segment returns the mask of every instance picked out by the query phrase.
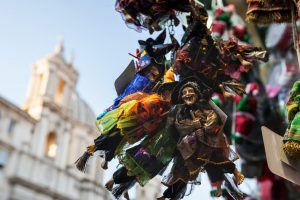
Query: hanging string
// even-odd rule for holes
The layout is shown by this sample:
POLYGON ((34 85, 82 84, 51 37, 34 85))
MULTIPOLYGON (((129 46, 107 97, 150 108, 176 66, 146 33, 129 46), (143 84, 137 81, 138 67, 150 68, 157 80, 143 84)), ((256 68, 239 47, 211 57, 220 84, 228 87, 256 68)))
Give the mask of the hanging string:
POLYGON ((174 25, 174 21, 172 20, 170 20, 168 26, 168 30, 169 34, 174 36, 175 34, 174 25))
MULTIPOLYGON (((232 119, 231 130, 231 134, 234 135, 235 135, 236 131, 236 123, 235 119, 236 121, 236 116, 235 111, 236 113, 236 105, 235 101, 232 101, 233 106, 232 107, 232 113, 231 115, 232 119)), ((233 145, 236 145, 236 140, 233 140, 233 145)))
MULTIPOLYGON (((170 37, 172 43, 173 43, 173 39, 175 36, 174 21, 172 20, 170 20, 170 22, 168 26, 169 37, 170 37)), ((176 56, 175 53, 176 55, 176 51, 175 46, 171 53, 170 58, 171 63, 173 63, 174 60, 176 56)), ((166 65, 165 68, 167 68, 166 65)))

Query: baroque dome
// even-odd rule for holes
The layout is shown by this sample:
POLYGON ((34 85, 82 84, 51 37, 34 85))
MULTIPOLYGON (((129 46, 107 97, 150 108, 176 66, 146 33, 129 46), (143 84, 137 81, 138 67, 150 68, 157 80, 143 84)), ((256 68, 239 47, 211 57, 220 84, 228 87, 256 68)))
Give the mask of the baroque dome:
POLYGON ((85 125, 87 125, 93 128, 95 128, 95 124, 96 116, 95 114, 88 104, 81 98, 77 92, 73 92, 71 100, 71 116, 73 119, 74 120, 81 123, 85 125))

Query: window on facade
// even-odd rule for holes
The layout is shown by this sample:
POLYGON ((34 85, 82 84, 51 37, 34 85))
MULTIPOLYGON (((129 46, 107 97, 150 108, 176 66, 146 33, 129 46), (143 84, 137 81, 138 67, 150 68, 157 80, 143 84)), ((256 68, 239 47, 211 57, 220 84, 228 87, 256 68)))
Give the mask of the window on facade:
POLYGON ((4 168, 8 158, 8 153, 5 149, 1 149, 0 147, 0 168, 4 168))
POLYGON ((54 158, 56 156, 57 150, 57 140, 56 133, 52 132, 50 132, 47 137, 46 144, 46 146, 45 153, 47 157, 54 158))
POLYGON ((58 85, 56 94, 55 98, 55 102, 59 105, 61 105, 63 100, 63 94, 65 85, 65 81, 61 79, 60 78, 58 85))
POLYGON ((10 119, 10 120, 7 132, 9 133, 13 133, 14 130, 16 125, 17 121, 13 119, 10 119))

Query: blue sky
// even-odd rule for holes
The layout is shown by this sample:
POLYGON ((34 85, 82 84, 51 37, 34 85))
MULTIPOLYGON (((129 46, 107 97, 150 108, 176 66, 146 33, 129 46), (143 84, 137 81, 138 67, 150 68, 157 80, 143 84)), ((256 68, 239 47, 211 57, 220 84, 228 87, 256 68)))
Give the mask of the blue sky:
POLYGON ((0 94, 20 105, 24 102, 31 71, 30 65, 35 61, 51 52, 59 38, 62 37, 64 41, 66 58, 69 58, 72 51, 75 55, 75 67, 79 71, 80 75, 79 81, 77 87, 82 97, 89 103, 96 113, 100 112, 104 107, 109 105, 115 96, 113 84, 115 79, 127 65, 131 59, 127 52, 134 52, 137 47, 137 39, 142 39, 147 37, 147 33, 140 33, 128 29, 121 18, 119 13, 114 10, 114 1, 108 0, 89 0, 85 1, 73 0, 46 0, 42 1, 32 0, 21 1, 13 0, 8 1, 0 1, 0 25, 1 29, 0 36, 0 94))
MULTIPOLYGON (((137 39, 145 39, 149 36, 147 32, 139 33, 133 30, 128 29, 121 17, 119 13, 114 10, 114 0, 45 0, 41 1, 35 0, 28 0, 24 1, 16 0, 10 0, 8 1, 0 1, 0 95, 20 106, 24 103, 26 95, 27 88, 31 74, 31 65, 38 59, 52 52, 59 38, 63 37, 65 48, 65 55, 68 60, 71 53, 75 53, 75 59, 74 64, 80 75, 77 87, 80 94, 88 103, 96 113, 99 113, 105 108, 111 104, 116 95, 114 88, 114 81, 127 65, 131 59, 127 52, 134 52, 138 46, 137 39)), ((206 183, 196 188, 193 194, 185 199, 194 199, 201 197, 201 199, 209 199, 209 184, 206 183)), ((110 170, 105 179, 111 174, 110 170)))

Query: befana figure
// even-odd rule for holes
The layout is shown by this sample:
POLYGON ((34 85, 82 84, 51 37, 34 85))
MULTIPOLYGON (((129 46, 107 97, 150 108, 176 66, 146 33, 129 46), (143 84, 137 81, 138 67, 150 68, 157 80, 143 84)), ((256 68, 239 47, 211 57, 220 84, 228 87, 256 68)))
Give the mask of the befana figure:
POLYGON ((241 184, 244 178, 243 174, 238 171, 233 161, 237 160, 238 156, 231 150, 222 131, 227 116, 211 101, 212 90, 196 77, 188 77, 180 82, 176 87, 172 95, 172 102, 174 106, 170 110, 166 125, 167 132, 171 132, 174 137, 179 137, 177 144, 178 155, 175 157, 173 166, 170 173, 163 179, 163 184, 168 187, 160 199, 179 199, 183 197, 188 183, 197 184, 197 177, 202 170, 206 171, 211 181, 217 183, 217 192, 216 196, 222 196, 222 191, 221 186, 223 179, 225 173, 232 173, 237 184, 241 184))

